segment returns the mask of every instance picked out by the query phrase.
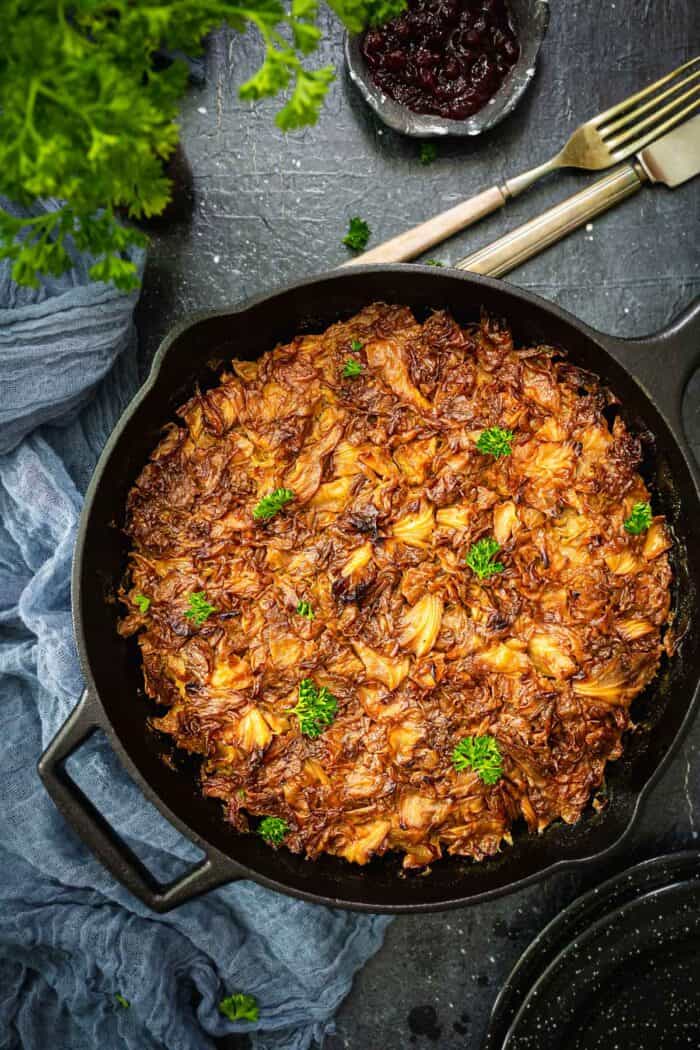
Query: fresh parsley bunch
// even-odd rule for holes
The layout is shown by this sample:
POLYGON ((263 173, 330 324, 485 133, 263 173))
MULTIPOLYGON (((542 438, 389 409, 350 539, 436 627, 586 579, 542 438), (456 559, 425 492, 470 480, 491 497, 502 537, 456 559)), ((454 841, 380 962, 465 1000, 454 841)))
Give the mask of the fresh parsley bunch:
MULTIPOLYGON (((196 55, 203 36, 224 22, 242 33, 252 24, 262 36, 266 54, 259 70, 239 89, 242 99, 255 100, 290 90, 275 120, 284 131, 314 123, 334 74, 333 66, 310 70, 305 61, 319 43, 318 0, 290 0, 290 7, 277 0, 0 0, 0 194, 31 211, 18 217, 0 208, 0 258, 10 258, 15 282, 37 287, 39 273, 58 275, 70 267, 69 242, 95 256, 90 276, 129 291, 139 284, 135 264, 123 256, 126 248, 147 242, 142 232, 120 223, 114 211, 121 207, 132 219, 159 214, 169 201, 171 185, 162 168, 178 142, 177 105, 187 83, 187 65, 181 61, 156 69, 153 55, 162 48, 196 55), (58 209, 31 216, 32 203, 41 198, 56 198, 64 203, 58 209)), ((406 0, 328 0, 330 6, 352 32, 394 16, 406 0)))

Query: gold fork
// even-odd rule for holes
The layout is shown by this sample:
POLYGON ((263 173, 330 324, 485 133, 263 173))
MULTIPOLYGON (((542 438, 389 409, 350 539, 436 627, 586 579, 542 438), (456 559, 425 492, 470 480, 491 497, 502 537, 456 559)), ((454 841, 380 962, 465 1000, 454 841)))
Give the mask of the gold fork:
POLYGON ((561 151, 544 163, 497 186, 492 187, 462 203, 352 259, 343 265, 398 262, 413 258, 504 205, 507 200, 520 194, 541 177, 563 167, 574 167, 589 170, 598 170, 610 167, 640 150, 685 119, 700 106, 700 55, 688 61, 644 89, 589 120, 575 130, 561 151))

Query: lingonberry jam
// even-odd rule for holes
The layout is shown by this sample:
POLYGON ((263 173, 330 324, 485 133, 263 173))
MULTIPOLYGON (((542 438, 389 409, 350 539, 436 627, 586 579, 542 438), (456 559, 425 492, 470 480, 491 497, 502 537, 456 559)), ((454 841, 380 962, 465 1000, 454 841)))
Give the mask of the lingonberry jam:
POLYGON ((408 0, 407 9, 398 17, 382 26, 367 30, 362 43, 362 51, 373 79, 385 94, 417 113, 432 114, 456 120, 464 119, 481 109, 496 92, 519 56, 520 49, 512 19, 505 0, 408 0))

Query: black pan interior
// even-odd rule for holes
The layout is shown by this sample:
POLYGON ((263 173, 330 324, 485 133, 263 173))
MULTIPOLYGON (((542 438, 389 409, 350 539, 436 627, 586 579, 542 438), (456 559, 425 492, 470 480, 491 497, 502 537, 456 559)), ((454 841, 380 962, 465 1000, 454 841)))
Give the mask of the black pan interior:
POLYGON ((377 299, 406 304, 422 319, 434 308, 448 308, 461 323, 477 321, 482 308, 508 320, 518 344, 545 343, 565 348, 571 361, 598 374, 620 400, 622 417, 646 440, 644 470, 656 506, 666 514, 675 532, 675 599, 679 621, 688 626, 700 572, 700 550, 690 542, 692 523, 700 520, 700 502, 684 457, 659 412, 628 373, 582 325, 537 298, 500 283, 468 276, 405 267, 340 272, 287 290, 236 313, 210 315, 181 330, 165 350, 156 382, 128 409, 99 464, 86 505, 77 550, 74 589, 76 632, 86 674, 116 735, 117 750, 146 793, 185 829, 234 859, 256 878, 295 894, 371 910, 416 910, 443 907, 501 892, 561 861, 572 862, 596 855, 610 847, 627 829, 641 791, 672 745, 692 701, 700 666, 698 638, 689 631, 678 654, 665 662, 659 677, 634 704, 639 730, 630 735, 623 758, 608 767, 609 806, 598 815, 591 811, 574 827, 556 823, 537 838, 516 827, 513 846, 483 864, 453 857, 435 864, 430 875, 403 876, 399 856, 388 856, 361 868, 327 855, 311 863, 284 850, 272 851, 255 836, 241 836, 224 823, 219 803, 199 796, 196 761, 173 753, 171 742, 146 729, 146 719, 159 710, 144 698, 137 644, 119 638, 115 629, 120 610, 114 597, 125 569, 126 543, 121 530, 127 493, 169 421, 198 384, 210 387, 231 355, 250 359, 299 332, 318 331, 377 299))

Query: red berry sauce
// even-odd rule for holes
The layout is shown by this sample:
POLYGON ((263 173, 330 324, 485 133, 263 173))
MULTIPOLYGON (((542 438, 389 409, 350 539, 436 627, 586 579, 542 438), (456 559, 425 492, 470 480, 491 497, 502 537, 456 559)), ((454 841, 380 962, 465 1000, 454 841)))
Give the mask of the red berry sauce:
POLYGON ((417 113, 432 114, 455 120, 465 119, 481 109, 496 92, 519 56, 520 49, 512 19, 505 0, 408 0, 407 9, 398 17, 382 26, 367 30, 362 43, 362 52, 373 79, 385 94, 417 113))

